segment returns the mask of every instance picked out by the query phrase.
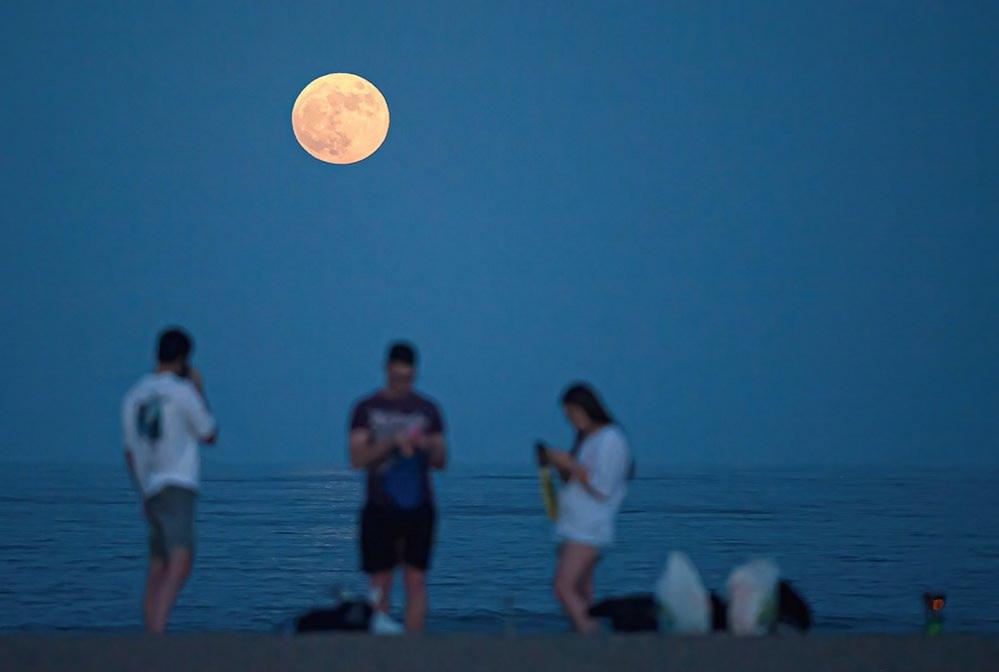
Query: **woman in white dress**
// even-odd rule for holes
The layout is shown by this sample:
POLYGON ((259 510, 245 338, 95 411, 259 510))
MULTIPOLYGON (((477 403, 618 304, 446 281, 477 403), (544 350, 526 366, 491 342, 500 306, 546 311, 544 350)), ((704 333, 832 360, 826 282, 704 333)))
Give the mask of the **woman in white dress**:
POLYGON ((632 463, 626 438, 591 387, 581 383, 570 386, 562 396, 563 408, 567 419, 578 434, 572 451, 545 449, 544 459, 557 469, 565 484, 560 490, 555 534, 559 544, 558 561, 554 579, 554 592, 577 633, 590 634, 597 625, 587 614, 593 597, 593 572, 600 555, 614 540, 616 517, 625 496, 632 463))

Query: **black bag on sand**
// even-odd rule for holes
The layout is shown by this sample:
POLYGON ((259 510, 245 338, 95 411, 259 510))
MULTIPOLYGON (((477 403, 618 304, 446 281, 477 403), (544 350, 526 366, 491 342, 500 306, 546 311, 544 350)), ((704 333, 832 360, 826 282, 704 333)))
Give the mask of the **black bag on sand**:
MULTIPOLYGON (((590 608, 589 615, 595 618, 610 618, 612 629, 617 632, 642 632, 657 631, 659 627, 659 609, 652 593, 642 593, 618 598, 608 598, 597 603, 590 608)), ((783 626, 801 632, 806 632, 811 628, 812 618, 810 609, 802 597, 793 588, 789 582, 782 580, 778 584, 778 610, 775 629, 779 629, 783 626)), ((709 595, 711 603, 711 627, 714 632, 721 632, 727 630, 727 604, 712 591, 709 595)))
POLYGON ((314 609, 301 616, 295 618, 293 622, 293 629, 295 633, 335 631, 368 631, 373 609, 367 601, 349 600, 341 603, 335 607, 314 609))

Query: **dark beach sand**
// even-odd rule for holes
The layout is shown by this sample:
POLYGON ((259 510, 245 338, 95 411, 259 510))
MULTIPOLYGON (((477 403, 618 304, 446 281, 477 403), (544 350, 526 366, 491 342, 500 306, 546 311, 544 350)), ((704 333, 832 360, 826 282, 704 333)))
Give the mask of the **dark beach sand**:
POLYGON ((221 634, 187 634, 155 638, 138 635, 8 635, 0 637, 0 667, 6 672, 18 670, 64 670, 95 671, 136 670, 205 670, 250 672, 260 670, 350 670, 354 671, 421 670, 447 671, 482 670, 510 671, 649 670, 771 671, 802 670, 810 672, 871 670, 909 672, 924 670, 999 670, 999 636, 958 635, 929 638, 914 636, 820 636, 738 639, 729 637, 671 638, 652 636, 609 636, 586 640, 570 636, 478 636, 465 634, 383 638, 360 635, 315 635, 286 640, 272 635, 221 634))

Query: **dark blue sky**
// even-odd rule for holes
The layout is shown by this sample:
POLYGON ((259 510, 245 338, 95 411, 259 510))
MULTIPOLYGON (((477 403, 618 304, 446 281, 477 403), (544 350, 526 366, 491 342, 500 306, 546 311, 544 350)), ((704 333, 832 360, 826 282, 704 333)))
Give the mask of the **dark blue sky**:
POLYGON ((0 72, 3 81, 0 268, 4 365, 0 456, 16 459, 119 459, 119 397, 150 364, 155 332, 169 322, 188 326, 224 432, 216 460, 344 460, 346 416, 351 399, 379 385, 383 348, 390 337, 409 336, 423 350, 423 386, 445 406, 456 462, 527 460, 534 436, 568 441, 555 399, 575 377, 594 381, 628 430, 641 462, 720 464, 878 462, 996 464, 999 412, 999 5, 990 2, 696 3, 156 3, 4 3, 0 13, 0 72), (322 165, 296 145, 289 114, 298 91, 317 75, 338 71, 356 72, 381 88, 393 114, 388 139, 375 156, 351 167, 322 165))

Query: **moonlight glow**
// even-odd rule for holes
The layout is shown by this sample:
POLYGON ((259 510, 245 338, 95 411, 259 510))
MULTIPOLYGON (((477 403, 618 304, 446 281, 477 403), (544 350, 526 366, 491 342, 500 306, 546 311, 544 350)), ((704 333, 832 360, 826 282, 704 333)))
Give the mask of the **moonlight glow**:
POLYGON ((305 87, 295 101, 292 112, 292 127, 297 140, 305 150, 315 158, 328 163, 349 164, 363 160, 375 152, 383 142, 388 132, 389 114, 387 103, 377 88, 366 80, 356 75, 344 73, 334 73, 317 78, 305 87))

